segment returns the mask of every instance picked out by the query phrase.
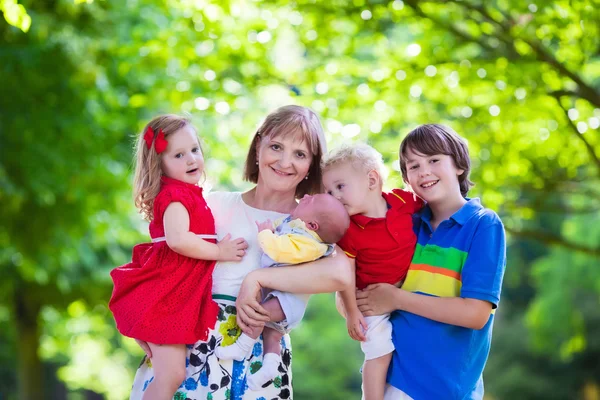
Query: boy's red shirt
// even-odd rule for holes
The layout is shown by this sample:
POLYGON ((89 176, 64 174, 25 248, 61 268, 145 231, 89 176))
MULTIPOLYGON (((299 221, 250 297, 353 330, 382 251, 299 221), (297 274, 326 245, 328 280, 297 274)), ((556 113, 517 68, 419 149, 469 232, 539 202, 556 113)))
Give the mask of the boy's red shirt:
POLYGON ((352 216, 350 225, 345 235, 338 244, 350 258, 356 258, 356 285, 358 289, 363 289, 370 284, 379 283, 386 283, 395 284, 405 278, 413 256, 417 239, 413 229, 412 215, 423 207, 424 202, 413 193, 400 189, 395 189, 390 193, 381 193, 388 205, 388 210, 384 218, 372 218, 361 215, 352 216))

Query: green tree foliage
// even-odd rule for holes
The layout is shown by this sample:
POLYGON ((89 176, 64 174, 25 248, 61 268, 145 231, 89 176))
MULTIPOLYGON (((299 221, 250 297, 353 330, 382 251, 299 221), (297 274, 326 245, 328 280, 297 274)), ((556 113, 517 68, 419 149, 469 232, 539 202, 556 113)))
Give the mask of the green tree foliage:
MULTIPOLYGON (((270 109, 289 102, 310 106, 321 114, 330 147, 347 141, 364 140, 379 148, 392 172, 387 187, 402 186, 397 168, 397 149, 402 136, 417 124, 434 121, 449 124, 469 140, 473 164, 474 194, 500 213, 510 234, 509 262, 487 378, 488 392, 496 398, 565 398, 574 393, 587 396, 598 388, 600 373, 592 361, 598 357, 600 274, 596 268, 600 257, 599 209, 600 205, 600 86, 600 8, 596 0, 523 2, 511 0, 297 1, 71 1, 0 0, 5 22, 0 22, 1 95, 0 105, 0 315, 2 348, 0 352, 0 394, 19 399, 42 398, 44 390, 54 387, 54 376, 42 376, 48 365, 56 366, 58 379, 71 390, 89 389, 114 399, 125 397, 140 352, 131 341, 117 336, 105 305, 111 289, 108 270, 128 260, 131 246, 145 237, 146 229, 130 203, 131 139, 150 116, 160 112, 190 112, 206 146, 208 184, 219 189, 242 189, 241 168, 253 130, 270 109), (14 369, 11 358, 20 360, 14 369)), ((348 398, 359 392, 359 345, 350 341, 328 295, 314 298, 304 325, 294 333, 295 388, 298 398, 348 398)))

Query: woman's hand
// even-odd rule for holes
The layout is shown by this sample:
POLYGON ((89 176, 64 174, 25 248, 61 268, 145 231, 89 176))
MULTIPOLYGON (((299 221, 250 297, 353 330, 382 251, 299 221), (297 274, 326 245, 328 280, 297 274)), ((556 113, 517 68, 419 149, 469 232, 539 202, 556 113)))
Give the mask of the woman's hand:
POLYGON ((367 286, 364 290, 358 290, 356 297, 359 310, 366 316, 380 315, 393 312, 398 309, 401 309, 399 298, 401 295, 402 290, 393 285, 385 283, 379 283, 367 286))
POLYGON ((261 305, 259 301, 261 294, 261 287, 257 279, 255 279, 253 273, 249 273, 242 283, 236 302, 237 314, 237 324, 245 333, 250 334, 253 327, 261 327, 270 320, 269 314, 261 305))
POLYGON ((137 339, 135 339, 136 343, 140 346, 145 353, 148 358, 152 358, 152 353, 150 348, 147 342, 137 339))

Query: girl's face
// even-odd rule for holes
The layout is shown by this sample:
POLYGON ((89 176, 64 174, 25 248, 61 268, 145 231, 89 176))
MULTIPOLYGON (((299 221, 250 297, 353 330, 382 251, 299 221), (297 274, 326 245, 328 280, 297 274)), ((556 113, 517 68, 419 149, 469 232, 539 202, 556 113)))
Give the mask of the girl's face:
POLYGON ((345 162, 328 168, 323 174, 323 184, 327 193, 332 195, 342 203, 350 216, 365 213, 368 207, 365 203, 367 201, 367 194, 369 191, 369 178, 367 173, 356 168, 349 162, 345 162))
POLYGON ((262 138, 258 144, 257 153, 257 158, 259 170, 258 179, 258 185, 265 186, 273 191, 282 192, 295 192, 298 184, 308 175, 313 158, 307 143, 301 135, 280 135, 276 136, 262 138))
POLYGON ((204 167, 204 161, 196 133, 191 126, 187 126, 168 136, 168 145, 161 158, 161 165, 163 173, 168 177, 192 184, 197 184, 201 178, 204 167))
POLYGON ((426 155, 418 153, 409 148, 406 155, 406 169, 408 182, 415 193, 424 200, 431 204, 440 203, 446 201, 451 201, 457 198, 462 199, 458 177, 465 171, 456 167, 451 156, 441 154, 433 155, 426 155))

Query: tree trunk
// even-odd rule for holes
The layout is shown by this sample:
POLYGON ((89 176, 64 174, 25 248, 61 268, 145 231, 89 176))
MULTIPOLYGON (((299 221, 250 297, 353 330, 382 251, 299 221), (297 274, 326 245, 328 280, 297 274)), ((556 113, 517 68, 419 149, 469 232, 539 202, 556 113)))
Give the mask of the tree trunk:
POLYGON ((17 289, 15 292, 15 309, 14 318, 17 330, 17 356, 18 398, 21 400, 36 400, 45 398, 44 393, 45 383, 43 377, 43 369, 38 352, 40 335, 39 332, 38 317, 41 307, 37 301, 36 296, 30 293, 30 287, 26 290, 21 290, 17 289))

